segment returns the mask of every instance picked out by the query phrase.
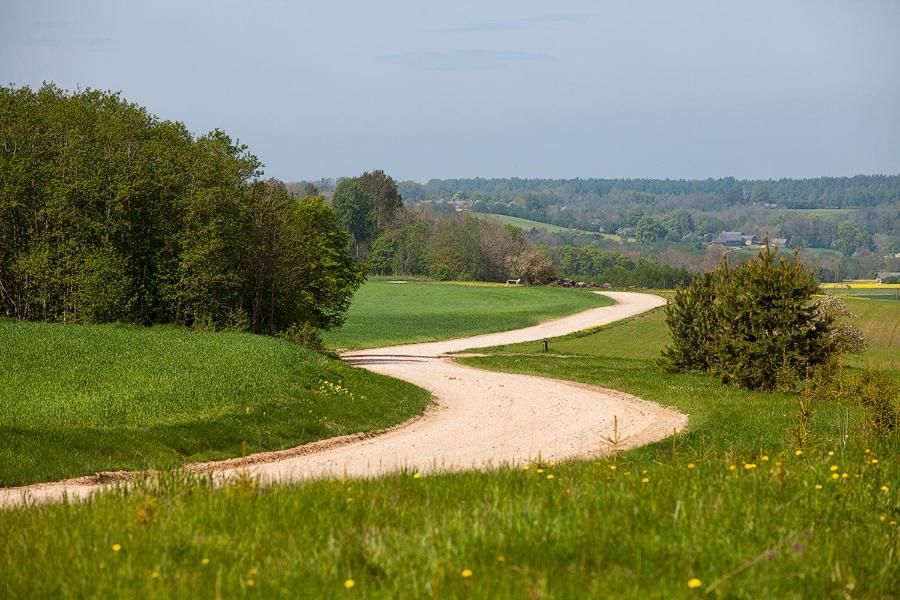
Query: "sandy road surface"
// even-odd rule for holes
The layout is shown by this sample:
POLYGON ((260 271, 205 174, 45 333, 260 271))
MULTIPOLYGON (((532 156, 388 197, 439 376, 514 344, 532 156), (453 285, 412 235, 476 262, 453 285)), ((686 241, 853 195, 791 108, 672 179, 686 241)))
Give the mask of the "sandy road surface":
MULTIPOLYGON (((190 470, 213 472, 217 478, 229 478, 244 470, 264 482, 293 481, 319 477, 372 476, 403 469, 425 472, 487 467, 530 460, 540 455, 546 461, 603 454, 605 437, 612 435, 614 416, 626 447, 661 439, 687 424, 686 415, 623 393, 537 377, 484 371, 460 365, 445 357, 447 353, 558 336, 630 317, 666 303, 656 295, 626 292, 605 292, 617 304, 593 309, 523 329, 452 340, 349 352, 342 357, 351 364, 413 383, 432 392, 437 402, 424 416, 375 436, 348 436, 282 452, 262 453, 243 459, 189 466, 190 470)), ((85 497, 105 484, 92 477, 0 490, 0 506, 18 505, 26 498, 36 502, 85 497)))

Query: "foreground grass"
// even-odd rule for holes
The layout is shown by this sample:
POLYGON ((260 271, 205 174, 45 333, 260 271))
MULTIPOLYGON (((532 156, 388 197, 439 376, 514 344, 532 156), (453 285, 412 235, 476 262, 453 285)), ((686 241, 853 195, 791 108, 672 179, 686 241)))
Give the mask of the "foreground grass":
POLYGON ((0 321, 0 487, 121 469, 172 468, 187 462, 239 456, 244 452, 281 449, 324 438, 387 427, 421 412, 430 400, 428 394, 415 386, 360 370, 278 339, 247 334, 194 332, 186 330, 124 326, 80 326, 0 321))
POLYGON ((510 287, 410 280, 403 284, 392 283, 386 278, 371 278, 356 294, 345 324, 339 329, 326 335, 324 340, 332 348, 355 349, 453 338, 531 326, 547 319, 613 303, 607 298, 588 291, 542 287, 510 287))
POLYGON ((47 596, 239 595, 341 597, 354 594, 373 597, 688 597, 709 594, 739 598, 810 597, 894 598, 900 578, 900 495, 900 438, 870 438, 860 429, 860 407, 829 402, 813 407, 812 438, 797 454, 787 432, 794 422, 794 397, 741 391, 704 376, 669 376, 658 371, 642 346, 665 338, 657 312, 589 334, 552 341, 549 355, 534 356, 533 344, 506 348, 498 355, 464 360, 477 366, 560 377, 609 386, 680 408, 692 415, 688 430, 668 440, 601 460, 519 466, 494 472, 415 476, 409 473, 367 481, 329 481, 258 489, 250 480, 212 491, 203 480, 170 477, 141 489, 105 494, 86 504, 60 505, 0 512, 0 527, 7 540, 0 548, 0 597, 47 596))

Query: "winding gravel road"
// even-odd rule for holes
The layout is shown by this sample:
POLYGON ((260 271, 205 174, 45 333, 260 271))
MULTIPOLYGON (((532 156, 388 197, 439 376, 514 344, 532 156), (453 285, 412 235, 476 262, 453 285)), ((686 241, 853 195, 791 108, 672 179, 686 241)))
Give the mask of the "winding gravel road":
MULTIPOLYGON (((433 393, 436 403, 420 417, 377 435, 345 436, 279 452, 260 453, 246 458, 187 466, 190 471, 212 472, 217 479, 227 479, 246 471, 263 482, 292 481, 323 477, 368 477, 404 469, 426 472, 492 467, 540 458, 550 461, 600 455, 607 449, 602 440, 613 434, 614 418, 626 448, 663 438, 684 427, 688 416, 624 393, 538 377, 485 371, 460 365, 445 355, 454 352, 554 337, 623 319, 665 304, 665 300, 652 294, 625 292, 603 292, 617 303, 516 330, 445 341, 349 352, 342 356, 348 363, 415 384, 433 393)), ((108 479, 96 476, 0 490, 0 506, 85 497, 109 484, 108 479)))

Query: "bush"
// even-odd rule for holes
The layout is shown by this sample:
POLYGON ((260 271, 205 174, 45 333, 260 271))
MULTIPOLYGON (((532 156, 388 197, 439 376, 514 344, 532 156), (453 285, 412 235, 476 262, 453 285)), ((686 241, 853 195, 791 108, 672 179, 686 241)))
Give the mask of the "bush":
POLYGON ((782 257, 767 245, 753 260, 731 269, 726 258, 715 271, 696 278, 687 288, 680 289, 668 307, 666 320, 672 335, 672 342, 663 353, 663 363, 669 370, 679 372, 691 371, 710 372, 729 382, 751 389, 771 390, 794 378, 805 376, 807 371, 827 362, 843 349, 833 336, 836 317, 833 311, 819 310, 812 297, 818 288, 811 272, 806 271, 795 255, 793 261, 782 257))
POLYGON ((279 333, 278 337, 312 350, 320 351, 324 348, 320 333, 318 329, 308 323, 296 323, 291 325, 279 333))

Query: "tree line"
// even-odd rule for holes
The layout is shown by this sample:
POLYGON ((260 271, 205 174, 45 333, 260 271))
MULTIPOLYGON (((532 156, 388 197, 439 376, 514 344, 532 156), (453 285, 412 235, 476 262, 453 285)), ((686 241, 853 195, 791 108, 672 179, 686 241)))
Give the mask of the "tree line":
POLYGON ((295 198, 279 180, 262 180, 262 165, 249 149, 219 130, 194 137, 182 123, 162 120, 116 93, 88 90, 69 93, 49 83, 38 89, 0 87, 0 312, 21 319, 88 323, 118 321, 146 324, 164 323, 276 333, 299 328, 330 328, 340 324, 355 290, 365 278, 365 267, 349 254, 350 238, 339 215, 320 197, 295 198))

